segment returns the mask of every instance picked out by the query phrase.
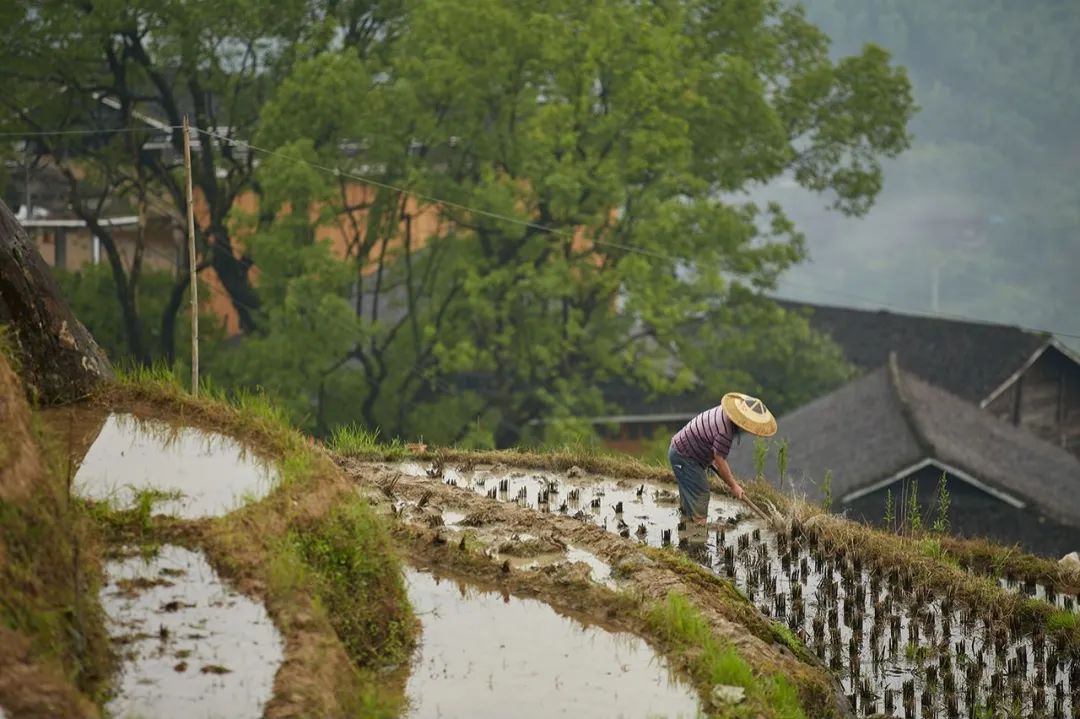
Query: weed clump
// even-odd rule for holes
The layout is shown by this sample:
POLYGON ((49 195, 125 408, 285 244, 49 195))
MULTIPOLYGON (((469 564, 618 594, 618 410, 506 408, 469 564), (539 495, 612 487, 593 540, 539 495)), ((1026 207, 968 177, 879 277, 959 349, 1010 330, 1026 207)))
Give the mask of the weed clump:
POLYGON ((922 528, 921 508, 918 498, 918 480, 912 480, 908 502, 907 513, 908 527, 913 534, 920 532, 922 528))
POLYGON ((885 504, 885 510, 883 520, 886 527, 891 531, 895 531, 895 509, 891 488, 887 490, 885 504))
POLYGON ((388 532, 379 519, 357 498, 335 506, 324 516, 291 533, 290 540, 304 562, 315 573, 317 592, 342 643, 355 663, 362 667, 371 668, 399 663, 407 657, 412 645, 414 619, 406 595, 400 565, 390 545, 388 532))
POLYGON ((379 441, 380 429, 370 430, 358 425, 343 425, 334 429, 329 440, 328 445, 332 450, 344 456, 363 457, 378 457, 387 461, 395 461, 406 458, 409 453, 408 448, 398 437, 386 442, 379 441))
POLYGON ((941 534, 949 532, 950 522, 949 516, 950 508, 950 495, 947 488, 947 475, 943 471, 938 482, 937 495, 937 511, 933 526, 933 530, 937 533, 941 534))
POLYGON ((753 451, 754 452, 753 459, 755 471, 755 479, 761 480, 764 479, 764 472, 768 450, 767 442, 762 437, 757 437, 754 442, 753 451))
POLYGON ((724 645, 713 634, 708 623, 683 594, 670 593, 665 602, 657 603, 646 615, 647 620, 659 637, 673 646, 677 652, 683 654, 689 663, 691 672, 697 681, 714 685, 727 685, 744 687, 747 699, 746 716, 763 715, 785 719, 802 719, 806 716, 800 704, 796 687, 784 676, 755 677, 752 668, 734 647, 724 645))

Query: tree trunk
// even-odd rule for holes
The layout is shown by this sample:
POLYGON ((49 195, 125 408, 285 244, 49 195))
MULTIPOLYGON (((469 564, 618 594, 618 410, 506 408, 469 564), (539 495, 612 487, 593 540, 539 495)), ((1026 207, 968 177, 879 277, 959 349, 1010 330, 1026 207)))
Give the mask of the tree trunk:
POLYGON ((169 298, 163 312, 161 320, 161 351, 165 362, 170 366, 174 363, 176 355, 176 325, 180 307, 190 282, 190 273, 185 270, 178 272, 177 278, 170 291, 169 298))
POLYGON ((0 200, 0 324, 8 327, 7 335, 20 365, 20 374, 31 398, 48 405, 69 402, 85 396, 100 382, 113 377, 111 366, 90 334, 74 316, 63 298, 50 270, 25 232, 5 204, 0 200))

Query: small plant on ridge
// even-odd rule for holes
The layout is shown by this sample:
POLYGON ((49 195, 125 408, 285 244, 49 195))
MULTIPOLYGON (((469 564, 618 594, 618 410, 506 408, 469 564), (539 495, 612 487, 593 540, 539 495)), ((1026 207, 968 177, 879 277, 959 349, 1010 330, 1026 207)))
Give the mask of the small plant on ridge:
POLYGON ((935 519, 933 523, 933 530, 938 533, 948 533, 950 526, 949 514, 950 510, 950 495, 947 489, 947 477, 945 472, 942 472, 938 482, 937 493, 937 510, 935 519))

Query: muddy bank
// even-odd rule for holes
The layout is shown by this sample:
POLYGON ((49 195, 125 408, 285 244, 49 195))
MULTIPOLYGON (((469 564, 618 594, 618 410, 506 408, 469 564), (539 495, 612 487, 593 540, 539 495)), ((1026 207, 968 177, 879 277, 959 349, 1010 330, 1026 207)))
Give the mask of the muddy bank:
POLYGON ((0 562, 0 703, 12 717, 93 717, 99 714, 91 698, 99 691, 111 671, 112 662, 101 609, 96 600, 100 553, 100 541, 86 512, 67 495, 67 477, 49 460, 49 445, 37 430, 20 381, 0 348, 0 562))
POLYGON ((105 706, 109 715, 118 718, 152 716, 163 719, 195 716, 214 717, 260 717, 270 699, 275 676, 282 661, 284 643, 263 606, 224 584, 200 553, 173 545, 163 545, 145 559, 135 547, 106 562, 107 582, 101 591, 101 601, 109 617, 110 637, 124 661, 113 696, 105 706))
POLYGON ((421 571, 407 571, 408 594, 424 626, 408 683, 409 717, 449 716, 492 717, 607 716, 634 717, 665 716, 674 718, 699 716, 694 688, 673 678, 665 661, 657 657, 639 637, 614 633, 594 624, 582 623, 561 615, 539 601, 506 597, 499 591, 421 571))
MULTIPOLYGON (((237 406, 206 398, 193 399, 167 379, 139 377, 103 387, 83 405, 49 411, 49 424, 80 461, 100 438, 110 414, 134 416, 137 429, 163 422, 195 439, 185 455, 232 446, 231 458, 265 457, 278 474, 267 495, 241 494, 242 505, 222 515, 186 519, 182 510, 174 517, 146 509, 147 500, 161 500, 155 481, 169 476, 170 465, 182 463, 176 458, 154 460, 146 474, 147 489, 131 512, 96 504, 93 510, 103 532, 114 542, 171 543, 204 552, 212 570, 245 598, 227 601, 260 601, 281 637, 283 658, 272 679, 272 691, 261 714, 269 719, 315 716, 395 717, 403 701, 403 685, 376 666, 348 653, 347 642, 366 646, 379 655, 391 656, 408 649, 409 613, 396 556, 388 550, 389 534, 384 525, 364 523, 367 542, 345 532, 335 540, 335 546, 360 547, 374 575, 392 577, 396 582, 371 587, 323 576, 301 552, 295 538, 318 532, 333 509, 350 506, 355 495, 337 467, 288 425, 282 413, 260 397, 244 397, 237 406), (371 628, 384 632, 381 639, 363 630, 343 633, 335 622, 355 616, 348 607, 329 609, 335 596, 350 596, 357 607, 370 607, 371 628), (222 433, 227 440, 209 442, 197 431, 222 433)), ((220 499, 234 497, 236 461, 226 462, 213 472, 205 470, 212 457, 204 457, 202 468, 190 481, 230 488, 220 499)), ((186 660, 185 670, 227 686, 229 664, 209 660, 197 667, 183 657, 170 664, 170 671, 186 660)), ((231 509, 228 502, 214 501, 206 515, 231 509)), ((130 443, 110 442, 111 451, 129 452, 130 443)), ((177 432, 169 429, 167 451, 175 449, 177 432)), ((101 460, 106 468, 128 458, 111 456, 101 460)), ((159 434, 151 431, 147 445, 155 445, 159 434)), ((352 514, 364 521, 362 508, 352 514)))
MULTIPOLYGON (((355 460, 339 460, 374 503, 402 519, 398 533, 412 560, 424 566, 450 567, 493 582, 510 592, 536 597, 563 611, 577 611, 626 623, 623 627, 638 632, 650 630, 639 614, 643 604, 663 603, 671 592, 685 595, 706 620, 711 633, 738 652, 760 676, 779 674, 790 678, 798 687, 809 716, 825 716, 846 712, 826 676, 815 663, 799 660, 794 653, 805 650, 795 645, 785 646, 783 634, 723 580, 670 550, 660 551, 605 530, 602 525, 556 511, 542 512, 511 502, 492 501, 484 493, 427 478, 410 476, 390 466, 378 466, 355 460), (566 562, 523 571, 493 560, 487 549, 498 535, 507 538, 524 533, 555 544, 581 548, 611 567, 612 577, 622 591, 614 593, 592 578, 589 565, 566 562), (444 510, 465 516, 448 528, 441 517, 444 510)), ((700 684, 698 688, 706 697, 713 687, 700 684)))

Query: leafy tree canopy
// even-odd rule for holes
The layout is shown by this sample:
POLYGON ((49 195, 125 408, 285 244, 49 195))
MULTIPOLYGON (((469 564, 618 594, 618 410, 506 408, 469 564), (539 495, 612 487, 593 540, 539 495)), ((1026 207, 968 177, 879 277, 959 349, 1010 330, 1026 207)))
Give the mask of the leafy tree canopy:
POLYGON ((773 287, 778 275, 803 257, 803 240, 780 206, 749 203, 740 193, 786 172, 846 213, 864 213, 881 187, 881 160, 907 148, 912 102, 906 75, 876 46, 833 62, 827 39, 795 8, 766 0, 733 3, 521 2, 424 0, 407 4, 406 28, 376 64, 344 45, 299 63, 263 108, 258 140, 279 153, 259 169, 263 218, 235 218, 252 232, 251 249, 267 291, 268 319, 291 300, 307 306, 320 338, 271 349, 272 321, 233 358, 235 381, 254 382, 275 365, 311 367, 323 423, 359 408, 364 423, 433 438, 505 445, 539 436, 535 420, 600 413, 605 405, 598 383, 617 377, 663 392, 740 382, 795 402, 844 376, 843 364, 796 317, 754 310, 754 294, 773 287), (333 251, 321 238, 328 226, 342 230, 353 269, 349 285, 324 261, 333 251), (351 175, 378 181, 356 199, 351 175), (337 169, 337 174, 321 172, 295 159, 337 169), (798 357, 814 370, 797 377, 798 357))

